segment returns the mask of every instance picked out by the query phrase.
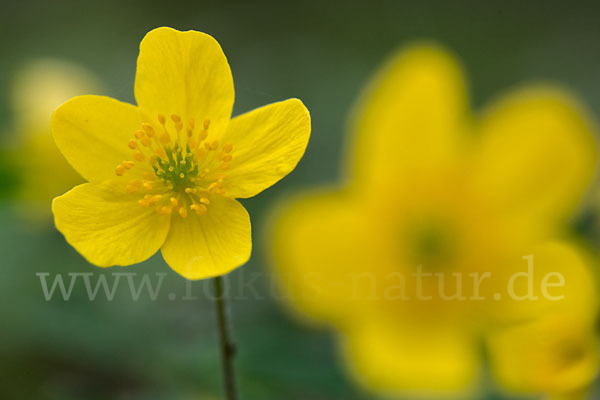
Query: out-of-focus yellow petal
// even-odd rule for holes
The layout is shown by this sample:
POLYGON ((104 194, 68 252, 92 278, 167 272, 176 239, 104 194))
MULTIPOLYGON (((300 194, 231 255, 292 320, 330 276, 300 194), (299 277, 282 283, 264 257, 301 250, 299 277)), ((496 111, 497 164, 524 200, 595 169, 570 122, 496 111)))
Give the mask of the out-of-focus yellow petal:
POLYGON ((593 380, 597 372, 599 359, 594 327, 598 310, 596 289, 593 277, 589 270, 590 262, 581 251, 568 243, 552 242, 539 246, 533 253, 533 262, 527 276, 520 276, 513 292, 518 296, 526 296, 530 290, 535 299, 515 299, 505 311, 511 319, 524 322, 491 331, 488 340, 493 370, 499 380, 509 389, 522 392, 535 393, 542 392, 569 398, 586 388, 593 380))
POLYGON ((168 117, 172 114, 177 114, 186 121, 192 118, 199 124, 206 119, 210 120, 211 131, 218 135, 223 133, 231 115, 234 99, 233 79, 227 60, 218 42, 212 37, 204 33, 193 31, 181 32, 164 26, 151 31, 145 36, 140 45, 135 84, 135 96, 138 104, 154 122, 159 113, 168 117))
POLYGON ((55 108, 72 97, 85 94, 98 93, 100 85, 90 72, 79 66, 59 59, 41 59, 31 62, 20 69, 15 77, 12 89, 12 100, 16 122, 16 128, 23 139, 30 136, 49 135, 49 129, 50 117, 55 108))
POLYGON ((171 225, 171 230, 162 248, 162 255, 169 266, 178 273, 188 279, 202 279, 226 274, 248 261, 251 253, 251 227, 249 215, 243 206, 235 200, 220 196, 213 196, 207 212, 203 216, 198 216, 192 213, 185 219, 178 215, 174 216, 171 225))
POLYGON ((530 87, 513 92, 498 102, 484 113, 478 128, 481 136, 481 146, 477 155, 479 161, 474 169, 478 174, 482 192, 489 194, 490 198, 508 213, 516 214, 520 218, 540 226, 561 222, 571 215, 589 184, 596 168, 597 148, 589 121, 582 109, 570 96, 558 90, 540 87, 530 87))
MULTIPOLYGON (((115 167, 125 160, 131 160, 132 154, 127 144, 135 132, 140 129, 142 121, 139 110, 135 106, 112 99, 108 97, 87 95, 73 98, 62 105, 52 115, 51 126, 53 137, 59 149, 72 166, 87 180, 91 182, 100 182, 115 178, 115 167)), ((142 168, 135 168, 132 173, 145 170, 142 168)), ((145 164, 147 170, 152 171, 149 166, 145 164)))
POLYGON ((354 148, 349 161, 351 174, 361 181, 366 180, 388 185, 403 178, 414 179, 419 170, 434 169, 453 159, 461 147, 467 117, 468 107, 464 79, 460 68, 454 58, 442 49, 432 45, 416 45, 400 52, 391 58, 370 84, 360 100, 351 124, 354 136, 354 148))
POLYGON ((69 165, 56 146, 50 131, 50 117, 56 107, 75 96, 99 91, 99 85, 90 72, 77 65, 58 59, 41 59, 30 62, 19 69, 12 85, 12 104, 14 111, 14 126, 9 130, 14 134, 9 137, 13 140, 15 146, 11 153, 11 159, 20 177, 20 184, 18 190, 18 210, 26 219, 46 224, 51 216, 51 203, 52 199, 84 181, 82 177, 69 165))
POLYGON ((579 393, 592 383, 597 374, 599 361, 597 341, 593 327, 588 321, 578 320, 577 311, 572 314, 558 314, 547 316, 535 321, 506 329, 492 335, 489 341, 489 351, 493 373, 503 386, 512 391, 524 393, 547 393, 558 399, 575 399, 582 398, 579 393))
POLYGON ((19 209, 25 217, 40 222, 49 223, 51 215, 51 203, 53 198, 64 193, 73 187, 84 182, 83 178, 73 170, 57 148, 48 128, 44 131, 31 134, 23 145, 13 157, 19 165, 21 177, 19 191, 19 209))
POLYGON ((232 197, 243 198, 251 197, 274 184, 294 169, 305 151, 310 135, 310 116, 308 111, 301 101, 297 99, 291 99, 268 105, 234 118, 230 123, 223 139, 224 143, 229 143, 233 144, 231 167, 226 171, 227 176, 224 187, 228 196, 232 197))
POLYGON ((582 317, 586 314, 589 319, 595 318, 598 306, 595 280, 591 272, 591 258, 586 256, 584 252, 568 242, 555 241, 543 243, 531 249, 529 254, 511 264, 507 264, 503 269, 494 271, 495 277, 494 281, 504 286, 498 288, 503 298, 498 301, 494 300, 489 304, 490 312, 494 309, 499 310, 498 321, 509 323, 519 323, 538 318, 546 314, 567 313, 575 309, 582 317))
POLYGON ((429 325, 407 320, 401 322, 392 318, 371 318, 365 316, 354 321, 342 336, 342 348, 355 378, 367 388, 375 392, 393 394, 404 393, 412 391, 417 392, 421 395, 445 392, 462 393, 465 399, 478 372, 479 362, 475 339, 460 329, 460 325, 447 325, 439 324, 429 325))
POLYGON ((270 232, 272 263, 276 276, 284 290, 286 300, 300 315, 318 322, 334 322, 350 315, 355 315, 369 302, 364 300, 378 295, 370 292, 373 279, 377 279, 378 269, 384 269, 385 263, 383 257, 388 255, 379 250, 380 244, 366 215, 350 193, 324 192, 298 198, 278 213, 278 217, 270 232))
POLYGON ((168 233, 170 221, 169 217, 158 215, 152 207, 143 207, 138 204, 139 197, 126 192, 124 186, 106 182, 101 184, 89 183, 80 185, 63 195, 54 199, 52 206, 56 227, 65 237, 68 243, 72 246, 90 262, 98 266, 129 265, 141 262, 152 256, 163 244, 168 233))

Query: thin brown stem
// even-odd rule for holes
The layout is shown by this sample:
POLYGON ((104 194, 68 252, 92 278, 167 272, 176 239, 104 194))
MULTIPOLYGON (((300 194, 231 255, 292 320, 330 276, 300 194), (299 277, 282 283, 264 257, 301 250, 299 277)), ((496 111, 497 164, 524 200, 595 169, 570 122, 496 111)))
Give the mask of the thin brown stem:
POLYGON ((223 288, 223 280, 221 276, 213 278, 215 290, 215 300, 218 323, 221 356, 225 396, 226 400, 237 400, 235 378, 233 366, 233 361, 236 349, 234 344, 231 339, 227 317, 225 294, 223 288))

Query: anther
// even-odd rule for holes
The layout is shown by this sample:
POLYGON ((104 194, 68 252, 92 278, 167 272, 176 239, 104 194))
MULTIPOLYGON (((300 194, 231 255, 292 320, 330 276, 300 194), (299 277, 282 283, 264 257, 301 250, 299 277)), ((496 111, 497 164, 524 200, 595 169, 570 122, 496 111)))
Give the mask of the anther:
POLYGON ((201 204, 194 203, 189 207, 194 211, 195 211, 198 216, 202 215, 207 212, 207 208, 205 205, 201 204))
POLYGON ((224 153, 227 153, 231 152, 233 147, 231 143, 228 143, 224 144, 222 149, 224 153))
POLYGON ((200 199, 200 202, 206 205, 210 204, 210 200, 207 198, 204 197, 200 199))
POLYGON ((135 132, 134 135, 137 139, 141 139, 143 138, 145 134, 144 131, 140 130, 139 130, 135 132))
POLYGON ((140 151, 138 150, 134 152, 133 157, 138 161, 143 161, 145 158, 144 154, 140 151))
POLYGON ((196 152, 196 156, 198 159, 202 159, 207 153, 207 150, 204 148, 198 148, 196 152))
POLYGON ((138 143, 134 140, 136 139, 130 139, 128 142, 128 147, 133 150, 137 148, 138 147, 138 143))
POLYGON ((170 202, 173 207, 177 207, 178 205, 178 201, 175 197, 171 197, 170 200, 170 202))
POLYGON ((172 213, 172 209, 170 207, 166 206, 160 206, 155 210, 160 214, 167 214, 167 215, 172 213))
POLYGON ((162 195, 155 195, 150 198, 149 203, 150 205, 154 205, 158 203, 162 198, 162 195))
POLYGON ((195 188, 185 188, 185 193, 188 194, 193 194, 197 192, 197 189, 195 188))
POLYGON ((210 125, 210 121, 209 119, 205 119, 203 122, 203 126, 204 130, 208 130, 210 125))
POLYGON ((124 166, 123 165, 119 165, 115 168, 115 172, 117 176, 123 176, 125 172, 126 171, 124 166))
POLYGON ((188 215, 187 209, 184 207, 180 207, 178 211, 180 216, 183 218, 186 218, 188 215))
POLYGON ((162 114, 158 114, 158 120, 161 125, 164 125, 166 123, 166 119, 164 115, 162 114))
POLYGON ((138 188, 137 186, 129 184, 129 185, 126 186, 126 190, 127 192, 132 194, 137 192, 138 188))
POLYGON ((160 137, 161 142, 165 144, 168 144, 170 141, 170 137, 168 133, 166 132, 164 132, 160 137))
POLYGON ((142 127, 148 137, 153 137, 155 133, 153 128, 150 124, 146 123, 142 123, 142 127))

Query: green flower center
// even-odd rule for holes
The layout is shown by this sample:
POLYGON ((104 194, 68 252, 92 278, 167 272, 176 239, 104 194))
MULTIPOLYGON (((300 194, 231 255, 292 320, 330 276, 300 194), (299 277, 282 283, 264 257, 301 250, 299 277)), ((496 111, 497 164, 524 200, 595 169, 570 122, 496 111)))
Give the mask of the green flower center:
POLYGON ((169 146, 165 150, 167 157, 166 161, 156 155, 156 163, 152 166, 157 177, 164 181, 165 184, 175 192, 181 192, 186 188, 195 187, 194 183, 199 174, 199 167, 194 155, 188 145, 185 152, 177 145, 172 150, 169 146))
POLYGON ((154 207, 158 214, 170 214, 175 211, 183 218, 187 217, 189 211, 193 211, 198 215, 203 215, 208 209, 213 195, 224 195, 223 180, 227 177, 223 172, 230 167, 232 160, 232 144, 226 143, 220 147, 218 140, 208 142, 210 120, 205 120, 200 129, 196 129, 194 120, 190 119, 185 127, 179 115, 171 115, 172 126, 164 115, 158 115, 159 126, 143 122, 142 128, 134 133, 134 137, 129 140, 128 146, 133 152, 133 161, 124 161, 115 168, 116 176, 122 176, 129 170, 134 168, 139 164, 148 163, 154 172, 148 171, 143 174, 144 180, 134 179, 127 183, 126 190, 133 195, 141 191, 145 193, 138 203, 144 207, 154 207))

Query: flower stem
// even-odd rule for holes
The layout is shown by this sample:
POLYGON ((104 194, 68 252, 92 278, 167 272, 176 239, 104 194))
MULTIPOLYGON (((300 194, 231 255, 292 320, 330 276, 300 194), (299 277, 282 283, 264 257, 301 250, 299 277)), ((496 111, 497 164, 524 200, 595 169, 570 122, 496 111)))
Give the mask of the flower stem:
POLYGON ((226 400, 237 400, 235 384, 235 379, 233 367, 233 361, 235 354, 236 348, 230 337, 229 329, 226 312, 226 308, 225 295, 223 289, 223 280, 221 275, 213 279, 216 295, 215 299, 219 333, 222 364, 224 388, 226 400))

